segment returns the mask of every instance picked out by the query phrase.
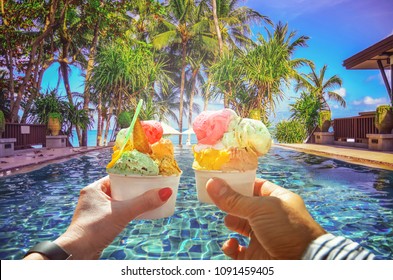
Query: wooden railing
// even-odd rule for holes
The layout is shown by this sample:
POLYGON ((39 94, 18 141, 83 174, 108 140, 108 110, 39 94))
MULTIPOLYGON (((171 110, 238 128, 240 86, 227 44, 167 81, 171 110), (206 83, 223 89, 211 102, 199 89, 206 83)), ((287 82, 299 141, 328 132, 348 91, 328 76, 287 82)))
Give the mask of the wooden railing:
POLYGON ((335 141, 345 141, 348 139, 354 139, 356 142, 363 143, 367 142, 366 134, 374 134, 378 133, 374 123, 375 121, 375 112, 369 112, 365 113, 362 113, 358 116, 346 118, 342 118, 334 119, 334 135, 335 141))
POLYGON ((20 149, 29 148, 33 145, 41 145, 44 147, 46 144, 46 129, 47 131, 46 125, 26 124, 10 123, 6 123, 5 130, 2 137, 5 138, 16 138, 16 142, 13 149, 20 149))

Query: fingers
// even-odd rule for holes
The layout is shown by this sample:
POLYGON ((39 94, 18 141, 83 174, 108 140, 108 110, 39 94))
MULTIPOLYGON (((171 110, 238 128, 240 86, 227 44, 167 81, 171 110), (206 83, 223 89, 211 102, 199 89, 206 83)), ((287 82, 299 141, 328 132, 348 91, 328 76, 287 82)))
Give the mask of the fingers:
POLYGON ((144 213, 155 209, 165 204, 172 195, 173 192, 171 188, 164 188, 160 189, 156 189, 150 190, 135 198, 127 200, 121 201, 112 201, 117 204, 121 215, 124 215, 127 219, 129 221, 144 213))
POLYGON ((257 179, 255 180, 254 187, 254 196, 274 196, 279 197, 279 196, 284 194, 291 193, 291 192, 269 181, 262 179, 257 179))
POLYGON ((246 237, 249 237, 251 230, 251 228, 248 221, 245 219, 240 218, 232 215, 227 215, 224 219, 224 223, 227 228, 240 234, 246 237))
POLYGON ((246 248, 242 246, 240 246, 238 242, 235 238, 231 238, 224 243, 222 247, 224 254, 231 258, 236 260, 241 259, 242 259, 245 254, 246 248))
POLYGON ((224 180, 217 178, 212 178, 207 182, 206 187, 208 193, 211 198, 216 205, 222 210, 228 213, 233 214, 240 217, 246 218, 252 212, 256 205, 256 200, 254 200, 259 198, 244 196, 232 190, 229 186, 224 180))
POLYGON ((260 192, 262 185, 266 182, 268 181, 260 178, 256 178, 254 184, 254 190, 253 195, 256 196, 260 196, 260 192))

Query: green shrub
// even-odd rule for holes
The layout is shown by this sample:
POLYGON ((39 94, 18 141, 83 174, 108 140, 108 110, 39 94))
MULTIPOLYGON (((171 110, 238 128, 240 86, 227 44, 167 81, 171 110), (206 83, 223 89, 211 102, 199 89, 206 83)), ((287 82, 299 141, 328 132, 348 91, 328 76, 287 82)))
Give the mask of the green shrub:
POLYGON ((319 112, 318 122, 318 126, 323 132, 327 132, 330 126, 331 116, 331 111, 325 110, 323 110, 319 112))
POLYGON ((121 128, 126 128, 130 126, 132 120, 131 115, 129 112, 124 111, 120 113, 117 120, 120 127, 121 128))
POLYGON ((279 122, 276 126, 274 133, 274 135, 277 141, 281 143, 303 143, 307 136, 307 131, 305 125, 301 122, 293 120, 285 121, 286 120, 279 122))
POLYGON ((0 111, 0 137, 1 135, 5 130, 5 119, 3 111, 0 111))
POLYGON ((61 123, 62 118, 61 114, 57 112, 52 112, 48 114, 48 119, 50 118, 54 119, 58 119, 61 123))
POLYGON ((376 110, 375 123, 376 125, 380 125, 385 117, 388 111, 392 111, 392 106, 388 105, 379 105, 376 110))

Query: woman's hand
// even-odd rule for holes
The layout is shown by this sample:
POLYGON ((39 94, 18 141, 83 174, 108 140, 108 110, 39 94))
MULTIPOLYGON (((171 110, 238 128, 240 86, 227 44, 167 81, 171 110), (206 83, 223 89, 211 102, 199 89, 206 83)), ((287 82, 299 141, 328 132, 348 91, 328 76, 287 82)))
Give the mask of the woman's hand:
MULTIPOLYGON (((167 201, 172 194, 172 190, 169 188, 156 189, 148 191, 136 198, 123 201, 116 201, 111 198, 111 191, 109 177, 107 176, 89 185, 81 190, 79 199, 71 223, 66 232, 57 239, 54 242, 72 255, 71 259, 98 259, 103 251, 127 225, 128 223, 139 215, 150 210, 160 207, 167 201)), ((27 256, 25 259, 40 258, 36 252, 27 256)))

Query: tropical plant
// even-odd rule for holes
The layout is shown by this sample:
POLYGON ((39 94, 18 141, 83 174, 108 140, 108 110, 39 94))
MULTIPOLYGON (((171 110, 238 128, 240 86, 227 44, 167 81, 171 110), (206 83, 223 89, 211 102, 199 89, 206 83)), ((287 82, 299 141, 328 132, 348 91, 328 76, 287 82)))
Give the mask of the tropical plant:
POLYGON ((297 77, 297 83, 295 87, 295 91, 302 90, 310 93, 314 93, 321 101, 323 110, 330 110, 329 104, 327 102, 328 98, 338 102, 341 106, 345 107, 346 103, 344 99, 341 95, 333 90, 342 87, 342 80, 339 76, 335 75, 329 78, 325 78, 327 67, 325 64, 317 75, 315 67, 313 64, 310 64, 311 73, 307 74, 302 74, 297 77))
POLYGON ((119 124, 120 128, 125 128, 130 126, 131 122, 131 116, 130 112, 124 111, 120 113, 117 118, 118 126, 119 124))
POLYGON ((278 142, 283 143, 303 143, 307 136, 307 133, 305 125, 301 122, 299 122, 295 120, 290 120, 288 121, 284 120, 276 124, 276 126, 274 132, 274 137, 276 138, 278 142))
POLYGON ((59 97, 56 90, 47 90, 45 94, 40 95, 35 101, 30 112, 29 121, 35 123, 44 124, 48 124, 49 114, 53 113, 57 113, 64 114, 64 109, 66 105, 66 101, 64 101, 62 97, 59 97))
MULTIPOLYGON (((181 54, 181 66, 179 100, 179 130, 182 130, 183 124, 184 94, 186 83, 186 77, 187 57, 190 50, 190 44, 194 39, 203 40, 205 48, 215 46, 215 40, 213 40, 209 32, 209 22, 201 17, 201 5, 197 6, 194 0, 178 0, 174 1, 170 1, 166 7, 168 17, 162 20, 156 34, 152 38, 152 42, 155 48, 159 50, 170 47, 177 51, 181 54)), ((183 142, 181 133, 179 136, 179 143, 183 142)))
POLYGON ((218 60, 218 61, 209 67, 210 78, 213 85, 213 92, 217 93, 212 95, 215 96, 222 93, 224 98, 224 107, 235 107, 238 105, 234 101, 234 94, 240 90, 237 88, 242 86, 242 79, 241 81, 243 67, 242 66, 241 61, 236 53, 232 51, 224 53, 218 60))
POLYGON ((391 105, 381 105, 377 107, 376 112, 375 120, 375 124, 380 134, 387 134, 391 133, 393 126, 393 110, 391 105))
POLYGON ((318 122, 318 126, 322 132, 327 132, 330 126, 331 116, 331 111, 323 110, 322 109, 319 113, 318 122))
POLYGON ((299 122, 301 122, 305 125, 308 135, 311 135, 315 127, 318 125, 319 113, 322 107, 322 103, 320 99, 316 97, 316 94, 310 93, 302 92, 299 98, 296 98, 295 103, 289 105, 292 114, 290 118, 299 122))
POLYGON ((253 96, 251 109, 257 109, 261 110, 262 120, 267 121, 267 117, 272 113, 274 113, 277 103, 283 99, 284 94, 283 85, 289 86, 291 78, 295 78, 299 75, 296 70, 300 65, 312 63, 306 59, 300 58, 292 59, 292 56, 297 48, 306 46, 306 42, 309 38, 305 36, 296 37, 296 31, 288 32, 288 24, 284 25, 280 22, 275 26, 273 34, 268 29, 266 39, 261 35, 258 37, 257 46, 249 50, 242 58, 241 63, 244 69, 244 74, 243 79, 250 87, 249 92, 253 96))
POLYGON ((1 138, 3 133, 5 130, 5 119, 4 114, 0 109, 0 138, 1 138))
POLYGON ((62 128, 65 133, 68 137, 72 137, 74 128, 78 127, 82 129, 86 129, 91 128, 93 120, 89 113, 83 109, 83 102, 76 102, 73 104, 65 101, 63 109, 62 107, 64 119, 62 128))

